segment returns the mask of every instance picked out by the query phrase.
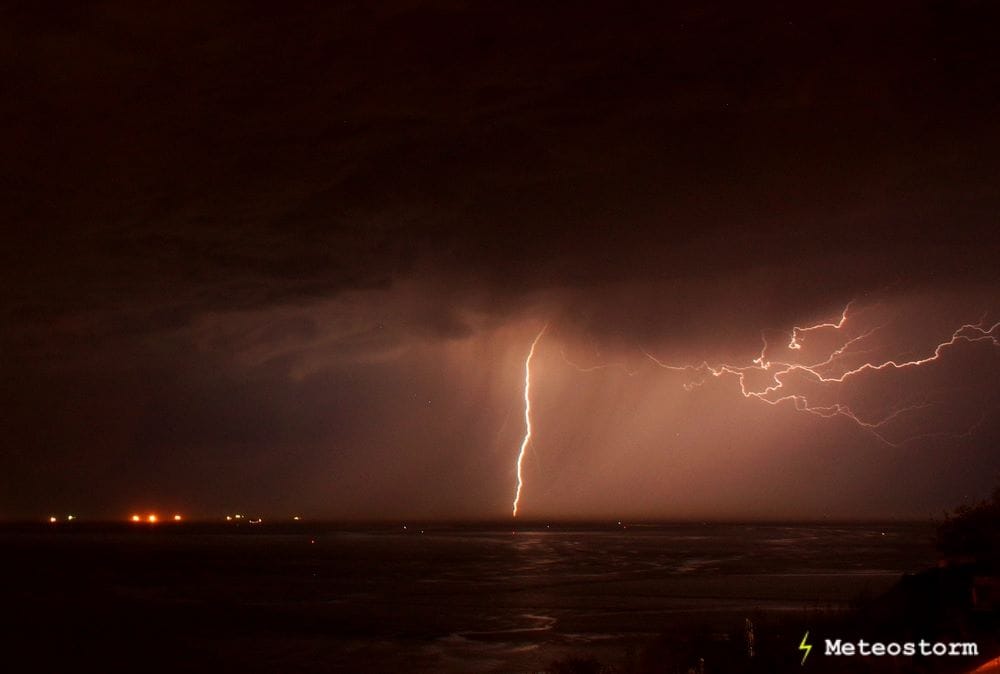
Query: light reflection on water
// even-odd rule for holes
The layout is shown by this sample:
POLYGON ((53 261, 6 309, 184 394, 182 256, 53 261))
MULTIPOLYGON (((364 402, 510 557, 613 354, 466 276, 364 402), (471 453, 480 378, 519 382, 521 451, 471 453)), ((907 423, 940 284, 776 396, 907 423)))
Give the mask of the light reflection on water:
POLYGON ((677 525, 621 529, 523 530, 424 527, 424 534, 394 531, 313 532, 304 535, 200 536, 161 536, 138 543, 126 537, 98 542, 128 555, 99 558, 124 567, 106 574, 121 584, 114 592, 164 604, 225 605, 287 630, 289 624, 309 626, 311 649, 279 647, 282 636, 260 636, 238 646, 247 657, 283 657, 274 668, 291 671, 303 657, 382 671, 501 671, 537 669, 582 647, 611 649, 680 627, 741 625, 748 613, 841 608, 858 595, 886 590, 903 572, 920 570, 934 563, 929 527, 909 525, 807 526, 677 525), (171 581, 120 583, 143 568, 143 554, 170 565, 171 581))
MULTIPOLYGON (((324 542, 331 553, 346 545, 367 551, 365 559, 383 559, 366 570, 370 590, 355 608, 377 612, 404 603, 414 625, 439 625, 442 632, 435 642, 442 658, 453 657, 448 648, 470 653, 477 642, 494 654, 500 646, 542 664, 569 644, 635 638, 668 629, 679 620, 722 620, 751 611, 786 611, 812 608, 837 609, 862 593, 884 590, 904 572, 919 570, 933 562, 927 529, 905 525, 870 527, 756 526, 678 526, 605 531, 552 531, 490 532, 440 531, 409 538, 383 534, 356 534, 324 542)), ((344 589, 334 582, 326 591, 339 593, 344 589)))

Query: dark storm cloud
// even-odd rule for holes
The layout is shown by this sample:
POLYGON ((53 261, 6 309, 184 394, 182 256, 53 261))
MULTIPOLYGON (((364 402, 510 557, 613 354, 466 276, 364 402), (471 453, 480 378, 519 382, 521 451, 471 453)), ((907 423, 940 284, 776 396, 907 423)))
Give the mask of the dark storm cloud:
POLYGON ((591 289, 608 283, 731 276, 774 266, 783 280, 797 279, 808 304, 815 294, 839 297, 904 274, 912 281, 991 274, 996 242, 996 68, 996 43, 983 30, 996 10, 982 3, 830 8, 816 14, 788 5, 750 8, 555 6, 520 13, 503 4, 349 5, 286 8, 168 3, 140 10, 123 3, 90 3, 57 9, 18 3, 5 9, 8 98, 5 202, 17 231, 5 247, 5 278, 16 321, 97 314, 104 329, 145 329, 182 324, 200 312, 316 299, 347 289, 385 286, 409 274, 433 275, 509 295, 549 286, 591 289))
MULTIPOLYGON (((264 473, 276 446, 286 447, 305 474, 316 446, 334 447, 358 476, 402 450, 404 429, 437 428, 452 444, 422 437, 397 465, 399 483, 416 490, 406 472, 461 466, 454 444, 484 442, 461 424, 460 387, 482 375, 454 366, 437 371, 437 347, 521 322, 550 320, 566 342, 596 340, 623 352, 668 344, 690 358, 757 347, 760 332, 839 311, 845 301, 872 291, 895 302, 936 289, 973 313, 996 307, 1000 165, 1000 50, 990 28, 1000 17, 992 2, 839 4, 835 6, 645 3, 624 9, 615 3, 360 3, 272 4, 171 2, 5 3, 0 10, 4 139, 0 192, 7 231, 0 253, 1 343, 12 456, 22 472, 21 503, 37 502, 38 484, 76 470, 101 483, 126 456, 139 477, 170 455, 178 486, 187 460, 217 478, 239 456, 264 473), (451 413, 428 422, 426 399, 452 401, 451 413), (406 364, 406 376, 385 369, 392 358, 406 364), (399 428, 371 430, 398 413, 399 428)), ((520 366, 497 346, 482 367, 520 366)))

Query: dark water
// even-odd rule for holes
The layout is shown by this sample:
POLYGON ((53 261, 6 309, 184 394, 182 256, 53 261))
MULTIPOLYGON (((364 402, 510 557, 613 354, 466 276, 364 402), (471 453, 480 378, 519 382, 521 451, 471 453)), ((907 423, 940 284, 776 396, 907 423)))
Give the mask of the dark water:
POLYGON ((930 525, 683 525, 521 530, 460 527, 361 531, 306 530, 248 534, 198 531, 103 531, 3 534, 5 614, 2 625, 5 652, 63 662, 46 644, 55 641, 78 662, 105 663, 109 669, 172 667, 250 671, 536 671, 561 658, 591 654, 611 663, 660 634, 684 630, 733 628, 747 617, 813 609, 836 612, 858 597, 883 591, 904 574, 934 564, 930 525))

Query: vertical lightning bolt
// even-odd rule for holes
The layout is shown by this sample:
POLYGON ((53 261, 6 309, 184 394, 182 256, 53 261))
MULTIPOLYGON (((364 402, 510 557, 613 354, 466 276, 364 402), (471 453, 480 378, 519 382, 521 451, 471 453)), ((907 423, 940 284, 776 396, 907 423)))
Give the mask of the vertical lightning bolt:
POLYGON ((531 372, 530 367, 537 346, 548 326, 542 328, 533 341, 525 361, 524 404, 525 434, 521 443, 516 465, 517 485, 512 510, 512 516, 517 517, 520 497, 523 484, 522 466, 524 457, 531 440, 532 435, 530 390, 531 380, 531 372))

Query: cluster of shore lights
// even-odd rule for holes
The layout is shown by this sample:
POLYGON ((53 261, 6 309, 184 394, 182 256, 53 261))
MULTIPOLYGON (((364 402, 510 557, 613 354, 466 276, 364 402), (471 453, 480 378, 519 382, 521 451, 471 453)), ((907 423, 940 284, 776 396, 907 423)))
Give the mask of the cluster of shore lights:
MULTIPOLYGON (((159 514, 154 513, 150 513, 145 516, 134 514, 130 517, 130 522, 136 523, 145 522, 151 524, 157 524, 160 520, 159 514)), ((179 514, 175 514, 172 518, 173 521, 178 522, 182 521, 183 517, 179 514)))
MULTIPOLYGON (((129 521, 133 523, 141 523, 156 524, 162 521, 159 514, 155 513, 149 513, 145 515, 136 513, 129 516, 129 521)), ((261 516, 256 519, 248 518, 244 514, 225 515, 225 520, 230 522, 235 521, 237 522, 246 521, 251 524, 261 524, 263 520, 261 516)), ((181 522, 185 518, 180 514, 175 514, 166 521, 181 522)), ((61 518, 55 515, 50 515, 47 521, 53 524, 60 522, 61 518)), ((69 514, 63 518, 65 521, 72 522, 77 519, 77 515, 69 514)), ((302 518, 298 515, 292 517, 292 521, 301 521, 302 518)))

